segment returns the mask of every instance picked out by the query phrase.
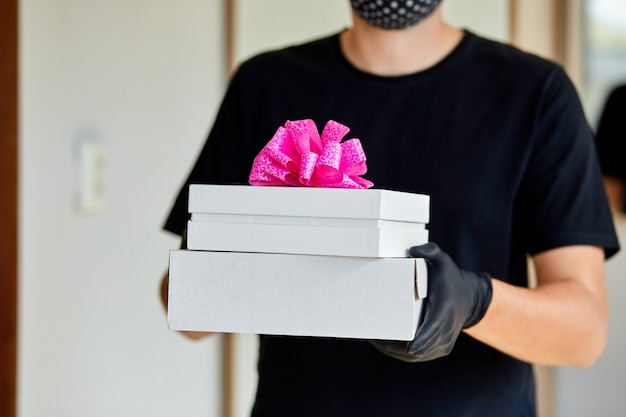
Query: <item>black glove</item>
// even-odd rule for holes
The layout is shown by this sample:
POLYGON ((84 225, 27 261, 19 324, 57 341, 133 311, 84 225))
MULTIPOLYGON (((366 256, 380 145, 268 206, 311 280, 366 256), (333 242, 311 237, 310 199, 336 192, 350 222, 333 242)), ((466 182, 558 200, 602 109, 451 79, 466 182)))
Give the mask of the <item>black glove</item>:
POLYGON ((428 294, 425 300, 425 314, 413 340, 408 342, 375 340, 370 342, 378 349, 389 356, 408 362, 418 362, 431 360, 450 354, 461 330, 477 324, 485 314, 492 298, 492 284, 490 275, 486 273, 476 273, 460 269, 449 256, 434 243, 428 243, 423 245, 411 247, 409 251, 412 257, 425 259, 428 266, 428 294))

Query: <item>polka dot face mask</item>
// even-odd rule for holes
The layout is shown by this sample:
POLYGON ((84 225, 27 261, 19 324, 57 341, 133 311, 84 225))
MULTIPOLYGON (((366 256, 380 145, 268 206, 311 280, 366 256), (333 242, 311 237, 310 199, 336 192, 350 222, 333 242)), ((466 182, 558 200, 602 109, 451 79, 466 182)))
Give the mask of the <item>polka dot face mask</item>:
POLYGON ((435 10, 442 0, 350 0, 352 7, 358 15, 371 25, 379 27, 383 29, 402 29, 407 28, 416 24, 430 15, 435 10))

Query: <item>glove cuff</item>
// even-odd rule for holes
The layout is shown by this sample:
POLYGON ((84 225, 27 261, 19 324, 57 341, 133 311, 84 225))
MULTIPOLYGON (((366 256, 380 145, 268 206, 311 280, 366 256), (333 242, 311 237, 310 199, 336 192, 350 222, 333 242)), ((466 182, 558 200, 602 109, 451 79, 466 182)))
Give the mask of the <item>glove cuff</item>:
POLYGON ((483 272, 474 273, 475 279, 474 304, 474 308, 471 315, 469 316, 464 324, 463 329, 471 327, 475 325, 482 320, 491 302, 493 290, 491 274, 483 272))

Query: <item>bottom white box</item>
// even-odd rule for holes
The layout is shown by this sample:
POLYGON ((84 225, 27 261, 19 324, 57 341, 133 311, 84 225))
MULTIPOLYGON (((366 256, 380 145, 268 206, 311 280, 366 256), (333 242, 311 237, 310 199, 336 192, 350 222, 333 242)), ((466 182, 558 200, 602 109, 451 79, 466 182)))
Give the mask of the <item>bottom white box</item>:
POLYGON ((175 250, 170 252, 168 319, 170 329, 181 330, 368 339, 412 340, 420 318, 423 300, 427 291, 427 269, 423 259, 407 258, 372 258, 201 251, 175 250))

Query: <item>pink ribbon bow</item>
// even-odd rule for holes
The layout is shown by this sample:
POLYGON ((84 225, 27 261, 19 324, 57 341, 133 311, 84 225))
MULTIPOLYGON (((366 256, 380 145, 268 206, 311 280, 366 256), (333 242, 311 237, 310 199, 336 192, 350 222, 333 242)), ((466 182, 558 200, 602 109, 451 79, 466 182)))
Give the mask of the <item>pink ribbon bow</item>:
POLYGON ((249 178, 249 184, 257 186, 285 185, 336 188, 352 188, 363 189, 372 187, 373 183, 359 176, 367 173, 366 158, 359 139, 350 139, 340 144, 342 138, 349 132, 350 128, 332 120, 328 121, 320 136, 314 122, 308 118, 304 120, 288 121, 278 129, 272 138, 255 158, 249 178))

